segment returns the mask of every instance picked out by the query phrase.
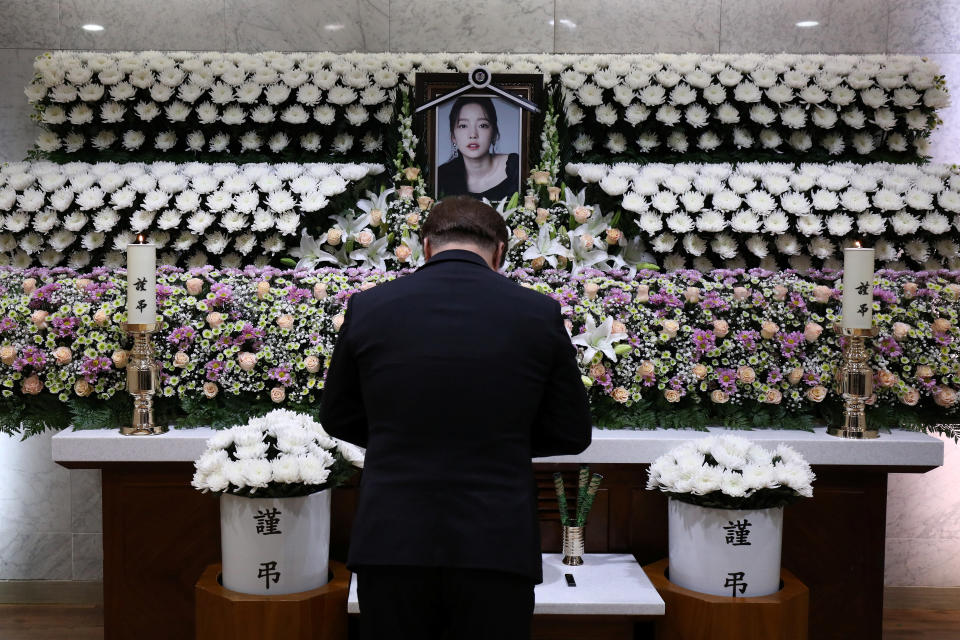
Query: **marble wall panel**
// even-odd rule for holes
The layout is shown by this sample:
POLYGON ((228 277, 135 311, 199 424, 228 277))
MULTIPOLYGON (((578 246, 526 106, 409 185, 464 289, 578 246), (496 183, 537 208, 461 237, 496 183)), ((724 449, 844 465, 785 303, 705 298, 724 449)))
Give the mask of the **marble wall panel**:
POLYGON ((60 45, 63 49, 140 50, 221 50, 225 49, 224 1, 169 0, 61 0, 60 45), (89 23, 99 24, 105 29, 99 32, 87 32, 80 27, 89 23))
POLYGON ((59 47, 59 18, 60 4, 59 0, 31 0, 27 3, 23 0, 0 0, 0 48, 44 48, 55 49, 59 47))
POLYGON ((442 3, 435 0, 408 0, 390 5, 389 49, 393 51, 434 52, 444 51, 455 52, 548 52, 553 50, 554 38, 554 0, 488 0, 484 2, 473 0, 446 0, 442 3))
POLYGON ((68 533, 54 533, 34 532, 0 529, 0 579, 20 580, 72 580, 72 535, 68 533))
MULTIPOLYGON (((891 474, 888 479, 887 538, 932 538, 955 539, 960 546, 960 502, 956 489, 960 482, 960 447, 950 439, 944 439, 944 465, 924 474, 891 474)), ((957 575, 960 580, 960 565, 956 565, 957 575)))
POLYGON ((99 470, 93 469, 71 469, 70 474, 70 492, 71 526, 70 530, 74 533, 102 533, 101 486, 101 474, 99 470))
POLYGON ((960 583, 960 538, 941 539, 937 538, 888 538, 886 545, 884 578, 886 586, 959 587, 960 583))
POLYGON ((78 581, 101 581, 103 577, 103 547, 101 534, 73 534, 72 538, 73 558, 73 564, 72 579, 78 581))
POLYGON ((940 111, 940 116, 943 122, 931 135, 931 147, 930 151, 932 161, 953 164, 960 164, 960 53, 953 54, 933 54, 928 57, 938 62, 945 77, 949 91, 952 97, 952 105, 940 111))
POLYGON ((51 456, 51 443, 52 431, 23 440, 0 433, 0 488, 0 527, 19 531, 70 532, 70 500, 69 471, 53 462, 51 456))
POLYGON ((279 0, 267 3, 262 0, 226 0, 225 12, 227 48, 240 51, 312 51, 316 50, 341 52, 356 51, 378 52, 387 50, 389 30, 389 0, 279 0))
POLYGON ((960 53, 960 4, 954 0, 889 0, 889 20, 888 53, 960 53))
POLYGON ((597 0, 588 3, 581 0, 556 0, 556 52, 581 53, 585 52, 606 53, 629 52, 685 52, 712 53, 718 51, 720 31, 720 0, 597 0))
POLYGON ((882 53, 886 47, 887 21, 887 0, 765 0, 761 3, 754 0, 722 0, 720 51, 735 53, 749 52, 834 53, 882 53), (813 27, 798 27, 797 22, 814 21, 820 23, 813 27))
POLYGON ((23 89, 30 81, 33 75, 32 66, 35 57, 43 53, 41 49, 0 49, 0 161, 18 161, 24 159, 28 151, 33 145, 39 129, 30 119, 31 110, 23 89))

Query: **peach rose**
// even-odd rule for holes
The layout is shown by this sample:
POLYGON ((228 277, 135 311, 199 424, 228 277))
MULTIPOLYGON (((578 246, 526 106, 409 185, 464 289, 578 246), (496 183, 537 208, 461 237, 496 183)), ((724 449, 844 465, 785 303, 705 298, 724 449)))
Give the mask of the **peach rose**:
POLYGON ((629 399, 629 392, 625 388, 621 387, 617 387, 612 391, 610 395, 616 402, 621 403, 626 403, 629 399))
POLYGON ((75 281, 75 286, 77 290, 82 291, 87 287, 93 283, 93 281, 87 278, 80 278, 75 281))
POLYGON ((420 214, 416 212, 411 212, 413 213, 408 214, 405 219, 408 226, 412 227, 416 227, 419 223, 421 218, 420 214))
POLYGON ((558 268, 561 269, 565 269, 568 263, 568 259, 564 256, 560 255, 562 256, 557 256, 558 268))
POLYGON ((746 384, 750 384, 754 382, 756 378, 755 372, 753 368, 749 366, 739 366, 737 372, 737 376, 740 381, 746 384))
POLYGON ((723 404, 728 402, 729 398, 728 394, 723 391, 718 389, 713 391, 710 396, 712 402, 719 404, 723 404))
POLYGON ((560 187, 550 186, 552 187, 547 187, 548 196, 551 202, 556 202, 559 200, 560 193, 561 191, 560 187))
POLYGON ((17 355, 17 351, 13 346, 7 345, 3 345, 0 349, 0 362, 6 365, 12 365, 15 360, 17 355))
POLYGON ((946 285, 945 289, 950 295, 954 301, 960 300, 960 284, 952 283, 947 285, 946 285))
POLYGON ((23 281, 22 286, 24 294, 29 294, 33 292, 36 288, 37 282, 35 278, 28 278, 23 281))
POLYGON ((587 206, 578 206, 574 212, 574 217, 577 223, 582 224, 586 222, 591 216, 593 212, 592 208, 587 206))
POLYGON ((309 373, 317 373, 320 369, 320 361, 318 357, 314 355, 309 355, 304 360, 304 365, 306 369, 309 373))
POLYGON ((806 341, 811 343, 816 341, 820 336, 822 334, 823 328, 820 324, 813 322, 805 324, 804 333, 804 337, 806 341))
POLYGON ((344 322, 344 314, 336 314, 332 320, 333 326, 335 331, 339 331, 342 326, 344 322))
POLYGON ((781 285, 776 285, 774 288, 774 300, 781 301, 785 300, 788 292, 787 288, 781 285))
POLYGON ((708 373, 708 367, 702 363, 698 363, 692 368, 692 372, 695 377, 700 380, 705 379, 708 373))
POLYGON ((431 197, 427 196, 420 196, 417 200, 418 205, 421 210, 425 211, 430 208, 434 201, 431 197))
POLYGON ((679 391, 674 389, 666 389, 664 392, 664 396, 667 401, 673 403, 679 402, 681 395, 679 391))
POLYGON ((403 171, 405 179, 409 181, 416 181, 420 174, 420 169, 416 167, 405 167, 403 171))
POLYGON ((240 352, 237 357, 238 363, 241 369, 248 372, 253 370, 257 363, 258 358, 256 354, 249 352, 240 352))
POLYGON ((948 387, 939 387, 935 392, 933 397, 937 405, 944 407, 951 407, 957 402, 957 395, 956 391, 948 387))
POLYGON ((412 199, 414 192, 414 187, 410 185, 401 185, 398 191, 400 197, 407 200, 412 199))
POLYGON ((649 301, 649 285, 638 285, 635 300, 640 303, 645 303, 649 301))
POLYGON ((729 331, 729 325, 727 321, 721 319, 717 319, 712 322, 713 331, 714 335, 721 338, 725 337, 729 331))
POLYGON ((832 289, 824 285, 816 285, 813 290, 813 295, 816 302, 823 303, 828 303, 832 296, 832 289))
POLYGON ((596 363, 590 366, 589 372, 589 376, 594 379, 597 379, 601 377, 606 373, 606 369, 601 363, 596 363))
POLYGON ((653 374, 655 370, 655 366, 651 361, 645 360, 640 364, 638 368, 638 372, 641 376, 646 377, 653 374))
POLYGON ((733 292, 734 299, 740 301, 747 299, 751 295, 748 289, 739 285, 738 287, 734 287, 733 292))
POLYGON ((129 361, 129 352, 123 349, 115 351, 111 354, 111 359, 114 365, 117 369, 121 369, 126 367, 129 361))
POLYGON ((375 239, 375 236, 371 230, 367 229, 363 229, 356 237, 358 243, 363 247, 368 247, 372 244, 375 239))
POLYGON ((881 370, 877 372, 877 383, 880 387, 889 388, 895 385, 897 381, 897 376, 888 370, 881 370))
POLYGON ((538 208, 536 211, 536 223, 541 225, 545 223, 549 217, 549 211, 544 208, 538 208))
POLYGON ((806 397, 813 402, 820 403, 826 396, 827 390, 824 386, 820 385, 815 386, 810 388, 806 393, 806 397))
POLYGON ((313 288, 313 292, 314 298, 318 300, 322 300, 326 298, 328 294, 327 289, 326 283, 316 283, 313 288))
POLYGON ((545 185, 549 184, 550 180, 550 172, 542 170, 538 170, 531 173, 534 184, 541 185, 545 185))
POLYGON ((541 256, 537 256, 531 260, 531 266, 534 270, 538 270, 542 269, 545 263, 545 259, 541 256))
POLYGON ((361 291, 365 291, 373 288, 378 285, 377 284, 376 282, 372 281, 365 281, 360 285, 360 289, 361 291))
POLYGON ((203 393, 206 398, 211 399, 215 397, 219 393, 219 388, 217 384, 209 381, 203 384, 203 393))
POLYGON ((283 402, 286 396, 285 389, 282 387, 273 387, 270 392, 270 398, 274 403, 278 403, 283 402))
POLYGON ((796 385, 802 380, 804 373, 803 368, 799 367, 795 367, 788 373, 786 377, 788 382, 792 385, 796 385))
POLYGON ((606 237, 606 243, 609 245, 617 245, 622 238, 624 234, 619 229, 613 228, 608 228, 605 233, 606 237))
POLYGON ((616 320, 612 323, 611 332, 613 334, 626 333, 626 326, 620 320, 616 320))
POLYGON ((700 288, 692 286, 687 286, 684 292, 684 296, 687 302, 694 303, 699 302, 700 298, 700 288))
POLYGON ((215 311, 207 314, 206 319, 207 324, 212 328, 219 327, 223 322, 223 317, 221 313, 215 311))
POLYGON ((919 287, 916 283, 912 282, 908 282, 903 284, 903 293, 905 297, 909 298, 913 298, 917 295, 919 287))
POLYGON ((513 236, 521 241, 526 241, 528 238, 528 233, 523 227, 519 227, 513 230, 513 236))
POLYGON ((82 379, 78 379, 74 385, 74 391, 76 395, 81 397, 85 397, 91 394, 93 390, 92 386, 85 379, 81 378, 82 379))
POLYGON ((594 238, 590 233, 585 233, 581 235, 581 240, 582 246, 586 249, 592 249, 594 246, 594 238))
POLYGON ((394 254, 400 262, 405 262, 409 260, 412 255, 412 252, 408 246, 400 244, 394 251, 394 254))
POLYGON ((107 324, 109 318, 106 312, 102 310, 98 310, 94 315, 94 323, 99 326, 103 326, 107 324))
POLYGON ((294 319, 292 315, 288 314, 283 314, 278 317, 276 321, 277 325, 282 329, 291 329, 294 323, 294 319))
POLYGON ((535 210, 538 204, 536 195, 531 195, 529 194, 524 196, 524 208, 528 210, 535 210))
POLYGON ((42 330, 46 328, 46 320, 49 315, 48 311, 42 310, 35 310, 31 315, 31 321, 37 328, 42 330))
POLYGON ((337 246, 341 243, 342 239, 343 232, 339 229, 335 228, 328 229, 326 236, 326 242, 332 246, 337 246))
POLYGON ((779 331, 779 327, 776 323, 769 321, 764 321, 761 326, 761 336, 765 339, 772 339, 779 331))
POLYGON ((679 324, 676 320, 667 319, 662 322, 662 328, 664 332, 667 336, 671 338, 675 337, 679 329, 679 324))
POLYGON ((771 404, 779 404, 782 399, 782 393, 777 389, 769 389, 766 393, 764 397, 764 402, 771 404))
POLYGON ((592 299, 596 298, 600 288, 599 285, 593 282, 589 282, 584 284, 584 291, 587 298, 592 299))
POLYGON ((919 391, 913 388, 909 388, 901 397, 901 401, 905 404, 909 406, 915 406, 919 402, 920 396, 919 391))
POLYGON ((175 367, 184 368, 189 364, 190 360, 188 354, 182 351, 179 351, 174 355, 173 364, 175 367))
POLYGON ((43 390, 43 384, 39 377, 35 374, 23 379, 22 386, 22 392, 31 395, 37 395, 43 390))
POLYGON ((72 359, 72 352, 68 347, 60 346, 53 351, 53 356, 56 362, 56 364, 61 366, 69 363, 72 359))
POLYGON ((908 334, 912 327, 908 324, 901 322, 895 322, 893 325, 892 330, 894 338, 899 340, 905 338, 908 334))
POLYGON ((196 278, 191 278, 186 281, 185 286, 187 291, 190 295, 195 296, 199 295, 202 291, 204 283, 202 279, 196 278))
POLYGON ((256 287, 256 295, 258 299, 264 299, 270 290, 270 286, 269 282, 265 281, 258 281, 256 287))
POLYGON ((370 212, 370 222, 372 226, 378 226, 382 223, 383 217, 383 212, 379 209, 372 209, 370 212))
POLYGON ((927 365, 919 365, 916 370, 916 376, 919 378, 924 379, 933 377, 934 373, 932 368, 927 365))
POLYGON ((944 318, 938 318, 934 320, 932 326, 934 331, 940 333, 944 333, 950 330, 951 326, 950 321, 944 318))

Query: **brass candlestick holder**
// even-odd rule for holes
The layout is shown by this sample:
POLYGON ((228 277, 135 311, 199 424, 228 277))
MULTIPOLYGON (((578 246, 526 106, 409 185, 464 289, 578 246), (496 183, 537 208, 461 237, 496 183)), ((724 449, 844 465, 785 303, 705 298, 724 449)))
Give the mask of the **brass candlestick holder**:
POLYGON ((126 367, 127 377, 127 389, 134 397, 134 405, 132 426, 121 426, 121 434, 126 435, 153 435, 167 432, 167 427, 155 425, 153 414, 153 397, 156 392, 158 377, 157 367, 150 335, 156 330, 156 323, 149 324, 125 324, 124 329, 134 337, 134 344, 126 367))
POLYGON ((839 334, 848 338, 848 344, 844 350, 842 363, 837 372, 835 383, 837 392, 844 398, 845 414, 843 427, 828 427, 827 434, 850 439, 873 439, 879 437, 878 430, 868 428, 865 411, 866 402, 873 394, 873 372, 868 363, 869 357, 866 348, 866 339, 878 336, 878 330, 875 326, 868 329, 851 329, 835 325, 834 329, 839 334))

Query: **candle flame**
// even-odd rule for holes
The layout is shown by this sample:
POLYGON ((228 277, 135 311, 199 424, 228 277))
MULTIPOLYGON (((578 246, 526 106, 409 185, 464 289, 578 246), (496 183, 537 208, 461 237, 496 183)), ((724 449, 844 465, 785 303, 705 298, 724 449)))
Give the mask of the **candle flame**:
POLYGON ((145 242, 144 236, 142 234, 138 234, 137 237, 137 243, 140 244, 144 244, 145 242))
POLYGON ((855 249, 856 248, 862 248, 861 242, 858 240, 854 242, 855 249))

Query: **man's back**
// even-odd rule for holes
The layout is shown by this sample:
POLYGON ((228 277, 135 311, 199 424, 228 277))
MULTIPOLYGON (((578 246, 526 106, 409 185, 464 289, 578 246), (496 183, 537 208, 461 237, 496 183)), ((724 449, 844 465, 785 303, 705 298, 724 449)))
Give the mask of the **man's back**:
POLYGON ((438 253, 418 272, 359 294, 352 298, 324 390, 323 419, 330 433, 368 448, 349 558, 350 566, 401 565, 495 569, 540 579, 539 527, 536 516, 536 491, 530 465, 531 456, 578 453, 590 443, 590 425, 585 393, 574 360, 574 350, 563 327, 557 302, 519 286, 491 270, 480 256, 468 251, 451 250, 438 253))

